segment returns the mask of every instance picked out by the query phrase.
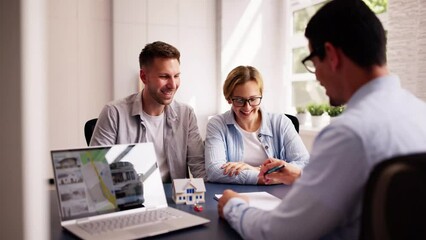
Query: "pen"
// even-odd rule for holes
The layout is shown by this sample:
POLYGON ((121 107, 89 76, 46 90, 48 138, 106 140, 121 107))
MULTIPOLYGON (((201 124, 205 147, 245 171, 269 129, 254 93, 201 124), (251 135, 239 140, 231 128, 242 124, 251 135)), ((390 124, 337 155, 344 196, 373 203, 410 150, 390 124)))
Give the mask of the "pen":
POLYGON ((279 171, 280 169, 285 168, 285 164, 284 164, 277 166, 270 169, 266 171, 265 175, 268 174, 279 171))

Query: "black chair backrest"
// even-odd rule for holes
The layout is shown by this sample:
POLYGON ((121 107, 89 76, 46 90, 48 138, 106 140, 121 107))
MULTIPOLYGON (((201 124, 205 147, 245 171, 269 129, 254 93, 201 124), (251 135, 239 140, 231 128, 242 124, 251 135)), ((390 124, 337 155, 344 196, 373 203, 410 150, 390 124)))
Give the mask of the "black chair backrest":
POLYGON ((426 153, 412 154, 414 155, 401 156, 390 159, 380 163, 373 169, 366 186, 363 204, 360 239, 378 240, 397 239, 426 239, 426 153))
POLYGON ((292 122, 297 132, 299 133, 299 122, 297 118, 297 117, 294 116, 289 114, 285 114, 292 122))
POLYGON ((85 138, 88 146, 90 145, 90 141, 96 124, 97 120, 97 118, 93 118, 95 119, 88 120, 85 124, 84 129, 85 138))

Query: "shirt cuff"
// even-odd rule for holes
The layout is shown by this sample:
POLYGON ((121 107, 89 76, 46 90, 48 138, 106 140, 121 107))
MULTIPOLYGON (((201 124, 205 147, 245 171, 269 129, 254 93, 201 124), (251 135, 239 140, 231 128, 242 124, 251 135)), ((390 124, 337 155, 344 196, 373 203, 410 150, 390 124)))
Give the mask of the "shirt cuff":
POLYGON ((259 171, 253 170, 248 170, 246 171, 247 175, 247 184, 249 184, 256 185, 258 181, 258 179, 259 171))
POLYGON ((241 198, 235 197, 228 200, 223 209, 223 213, 225 217, 225 218, 232 227, 242 236, 244 236, 244 235, 241 222, 242 221, 242 217, 249 206, 247 202, 241 198))

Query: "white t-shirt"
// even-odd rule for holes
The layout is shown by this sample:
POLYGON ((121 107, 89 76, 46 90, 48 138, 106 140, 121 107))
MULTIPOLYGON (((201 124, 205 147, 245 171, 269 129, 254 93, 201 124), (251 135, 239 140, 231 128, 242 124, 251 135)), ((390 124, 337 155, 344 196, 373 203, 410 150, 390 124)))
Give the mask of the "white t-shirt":
POLYGON ((163 183, 164 182, 170 182, 170 170, 168 165, 166 159, 164 152, 163 134, 164 128, 164 112, 157 116, 153 116, 146 114, 148 113, 143 112, 143 116, 146 121, 145 121, 147 137, 147 141, 153 142, 157 158, 157 163, 158 163, 163 183))
POLYGON ((243 136, 243 142, 244 148, 243 157, 242 161, 252 166, 258 167, 260 165, 265 161, 268 157, 258 137, 257 138, 258 132, 258 130, 254 132, 250 132, 246 131, 239 126, 238 127, 238 123, 237 126, 240 130, 243 136))

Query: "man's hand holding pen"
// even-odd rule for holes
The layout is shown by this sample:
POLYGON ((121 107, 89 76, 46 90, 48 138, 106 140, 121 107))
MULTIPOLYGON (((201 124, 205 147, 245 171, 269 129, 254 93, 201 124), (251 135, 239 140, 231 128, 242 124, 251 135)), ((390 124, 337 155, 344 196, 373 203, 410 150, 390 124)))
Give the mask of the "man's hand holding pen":
POLYGON ((301 174, 301 170, 297 167, 282 160, 272 158, 268 158, 260 167, 260 171, 258 176, 259 182, 263 182, 268 185, 271 184, 276 184, 280 183, 289 185, 293 183, 301 174))

